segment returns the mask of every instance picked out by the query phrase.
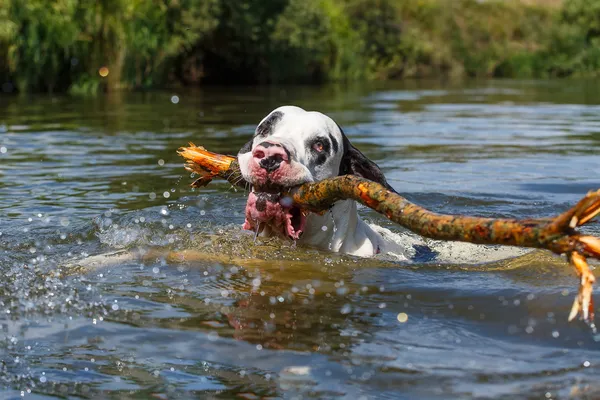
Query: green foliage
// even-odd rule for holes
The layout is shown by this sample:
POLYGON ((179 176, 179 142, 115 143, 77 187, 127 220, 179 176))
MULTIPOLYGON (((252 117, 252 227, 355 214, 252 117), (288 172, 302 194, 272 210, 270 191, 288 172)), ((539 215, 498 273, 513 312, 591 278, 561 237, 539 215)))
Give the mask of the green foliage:
POLYGON ((600 74, 600 0, 572 0, 565 3, 560 15, 551 41, 545 54, 549 61, 546 73, 555 76, 579 75, 596 76, 600 74))
POLYGON ((271 58, 272 77, 274 81, 311 81, 359 79, 363 77, 365 69, 364 60, 361 56, 362 44, 360 35, 352 29, 350 22, 343 10, 336 2, 328 0, 319 0, 308 3, 303 0, 291 0, 278 18, 271 38, 274 46, 271 58))
POLYGON ((203 69, 207 80, 222 83, 227 83, 232 81, 243 82, 266 82, 270 80, 271 68, 269 64, 273 50, 271 36, 276 24, 278 17, 286 7, 288 0, 220 0, 220 11, 218 15, 218 23, 213 31, 208 35, 206 40, 200 42, 194 54, 197 58, 203 60, 203 69))
POLYGON ((549 4, 520 0, 141 0, 0 0, 0 80, 11 80, 20 91, 69 90, 74 93, 86 94, 118 88, 145 88, 177 84, 220 83, 317 82, 329 80, 386 79, 429 76, 518 77, 600 75, 600 0, 572 0, 549 4), (100 67, 108 68, 108 77, 99 76, 100 67))
POLYGON ((24 90, 35 89, 41 87, 51 91, 59 84, 62 75, 68 73, 70 62, 78 32, 74 17, 76 6, 76 0, 67 0, 49 3, 43 0, 31 0, 25 1, 13 0, 8 2, 9 18, 3 25, 8 26, 1 31, 7 31, 8 39, 7 63, 11 71, 18 71, 17 78, 18 87, 24 90))

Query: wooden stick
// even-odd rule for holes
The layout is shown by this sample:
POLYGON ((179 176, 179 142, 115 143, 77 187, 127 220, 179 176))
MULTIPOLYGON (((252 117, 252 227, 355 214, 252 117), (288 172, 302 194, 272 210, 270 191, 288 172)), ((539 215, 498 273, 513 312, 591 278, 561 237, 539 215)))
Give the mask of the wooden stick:
MULTIPOLYGON (((588 266, 586 258, 600 259, 600 239, 593 236, 580 235, 575 229, 591 220, 600 213, 600 190, 590 192, 572 208, 554 218, 526 219, 483 218, 470 216, 438 214, 412 203, 405 198, 375 182, 354 175, 345 175, 302 185, 291 189, 283 196, 289 196, 297 206, 310 211, 319 212, 326 210, 336 201, 347 199, 358 201, 404 227, 420 235, 434 239, 466 242, 480 244, 502 245, 546 249, 558 254, 565 254, 581 279, 579 292, 569 316, 570 321, 580 314, 584 320, 591 321, 593 317, 592 289, 595 278, 588 266)), ((192 144, 179 150, 179 154, 187 160, 185 168, 201 175, 193 184, 194 187, 204 186, 217 177, 228 180, 232 185, 246 186, 235 157, 212 153, 192 144)))

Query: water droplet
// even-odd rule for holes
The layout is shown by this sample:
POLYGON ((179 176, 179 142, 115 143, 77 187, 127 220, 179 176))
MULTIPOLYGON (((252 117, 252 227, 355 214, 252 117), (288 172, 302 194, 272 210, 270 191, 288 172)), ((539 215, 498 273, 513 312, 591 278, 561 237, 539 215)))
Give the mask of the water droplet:
POLYGON ((293 199, 289 196, 285 196, 281 198, 279 202, 283 207, 289 208, 293 206, 293 199))
POLYGON ((352 308, 350 304, 346 304, 341 308, 340 312, 343 314, 347 314, 351 312, 352 308))
POLYGON ((164 199, 165 198, 169 198, 170 197, 170 193, 167 191, 166 190, 163 194, 164 199))
POLYGON ((150 193, 149 194, 149 198, 152 200, 156 199, 156 193, 152 192, 150 193))
POLYGON ((224 290, 226 289, 222 290, 221 289, 221 293, 220 291, 222 297, 228 297, 229 293, 228 290, 224 290))
POLYGON ((94 318, 92 322, 94 323, 92 324, 97 324, 97 320, 94 318))
POLYGON ((201 216, 203 216, 207 213, 203 210, 201 210, 200 213, 201 216))
POLYGON ((259 345, 256 345, 257 350, 262 350, 263 346, 261 344, 257 344, 259 345))
POLYGON ((252 280, 252 284, 255 288, 260 286, 261 284, 261 280, 260 278, 256 278, 252 280))
POLYGON ((558 338, 560 335, 560 333, 556 330, 552 332, 552 335, 554 338, 558 338))
POLYGON ((179 97, 177 95, 173 95, 171 98, 171 102, 174 104, 178 104, 179 102, 179 97))
POLYGON ((164 166, 165 162, 163 159, 159 159, 158 161, 158 165, 160 166, 164 166))
POLYGON ((379 306, 380 309, 386 308, 386 303, 382 302, 384 303, 380 303, 379 306))
POLYGON ((585 368, 590 367, 591 363, 588 361, 584 361, 583 365, 585 368))
MULTIPOLYGON (((166 208, 162 208, 161 210, 161 214, 164 215, 168 215, 168 210, 166 208)), ((166 191, 165 193, 167 193, 166 191)))
POLYGON ((321 227, 322 231, 327 231, 328 229, 328 227, 324 225, 324 226, 321 227))
POLYGON ((337 295, 342 296, 348 293, 348 288, 347 288, 343 286, 336 289, 336 291, 337 295))
POLYGON ((404 313, 399 313, 397 316, 397 320, 401 323, 403 323, 407 322, 408 318, 408 314, 404 313))
POLYGON ((191 223, 189 223, 185 226, 187 226, 187 228, 191 228, 192 227, 191 223))
POLYGON ((145 222, 145 217, 140 217, 140 221, 141 223, 145 222))
POLYGON ((160 268, 155 266, 152 270, 154 274, 158 274, 160 272, 160 268))
POLYGON ((5 146, 1 146, 3 147, 0 147, 0 153, 4 154, 7 153, 7 148, 5 146))
POLYGON ((534 328, 532 326, 528 326, 525 328, 525 332, 529 334, 533 333, 534 332, 534 328))
POLYGON ((171 372, 175 371, 174 367, 171 367, 170 370, 171 372))
POLYGON ((113 304, 111 308, 113 308, 111 309, 115 311, 119 310, 119 308, 118 304, 113 304))
POLYGON ((40 377, 40 382, 43 383, 47 382, 47 378, 45 376, 41 376, 43 377, 40 377))

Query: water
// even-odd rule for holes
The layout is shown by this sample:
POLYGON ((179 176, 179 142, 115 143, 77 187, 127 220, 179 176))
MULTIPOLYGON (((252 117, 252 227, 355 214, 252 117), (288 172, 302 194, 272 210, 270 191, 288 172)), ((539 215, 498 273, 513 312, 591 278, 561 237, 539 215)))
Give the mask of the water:
MULTIPOLYGON (((600 188, 600 86, 595 82, 559 81, 497 81, 451 85, 412 83, 366 87, 211 88, 206 90, 121 94, 92 99, 46 96, 0 98, 0 269, 0 339, 2 398, 93 397, 136 398, 397 398, 599 398, 600 340, 584 322, 565 322, 577 284, 573 272, 562 260, 540 252, 492 264, 495 250, 456 244, 434 244, 450 262, 421 265, 373 259, 366 260, 293 247, 276 239, 253 242, 252 234, 241 230, 245 196, 224 182, 214 182, 202 190, 193 190, 175 149, 192 141, 218 152, 236 154, 262 117, 278 105, 293 104, 327 113, 343 126, 350 139, 383 168, 391 184, 413 201, 440 212, 512 217, 546 217, 561 212, 591 189, 600 188)), ((363 208, 363 217, 409 240, 419 240, 363 208)), ((585 230, 600 235, 597 221, 585 230)))

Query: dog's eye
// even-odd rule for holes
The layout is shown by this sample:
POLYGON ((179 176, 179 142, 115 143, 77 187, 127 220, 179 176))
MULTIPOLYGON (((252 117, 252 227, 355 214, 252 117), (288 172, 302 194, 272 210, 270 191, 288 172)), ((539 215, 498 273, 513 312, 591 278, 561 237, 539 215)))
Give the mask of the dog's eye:
POLYGON ((324 144, 320 141, 316 141, 312 146, 312 147, 315 151, 319 153, 323 152, 325 148, 324 144))

